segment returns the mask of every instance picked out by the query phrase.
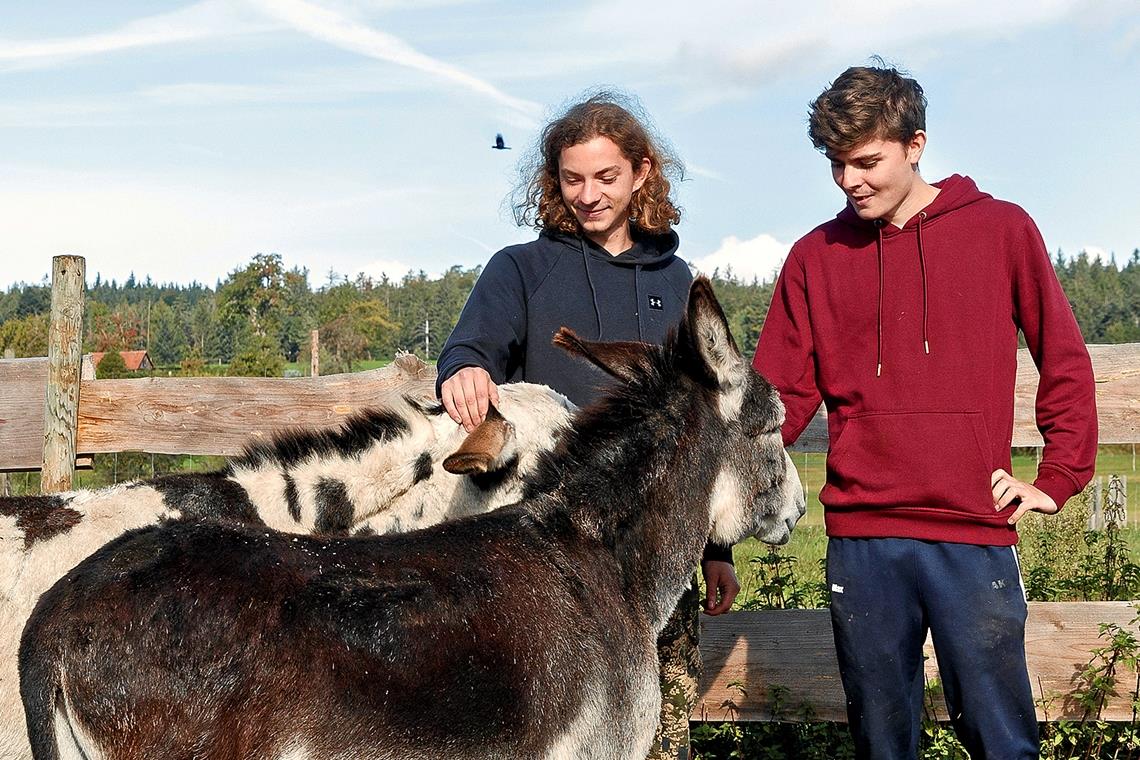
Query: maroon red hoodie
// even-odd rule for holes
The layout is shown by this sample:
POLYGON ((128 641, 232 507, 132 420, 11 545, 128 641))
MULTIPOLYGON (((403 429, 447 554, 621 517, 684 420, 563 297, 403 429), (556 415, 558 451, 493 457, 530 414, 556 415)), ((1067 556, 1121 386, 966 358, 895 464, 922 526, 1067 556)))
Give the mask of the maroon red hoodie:
POLYGON ((826 483, 821 492, 828 535, 838 537, 901 537, 986 545, 1016 544, 1016 530, 1006 523, 1012 508, 996 514, 990 488, 991 472, 1010 468, 1018 330, 1022 331, 1041 376, 1036 402, 1036 420, 1046 442, 1034 484, 1061 505, 1088 482, 1094 470, 1097 436, 1094 385, 1089 355, 1036 225, 1020 207, 980 192, 971 179, 956 174, 940 183, 937 198, 902 227, 860 220, 850 207, 794 244, 781 273, 752 364, 779 389, 787 411, 783 434, 786 445, 802 434, 822 399, 827 407, 830 444, 826 483))

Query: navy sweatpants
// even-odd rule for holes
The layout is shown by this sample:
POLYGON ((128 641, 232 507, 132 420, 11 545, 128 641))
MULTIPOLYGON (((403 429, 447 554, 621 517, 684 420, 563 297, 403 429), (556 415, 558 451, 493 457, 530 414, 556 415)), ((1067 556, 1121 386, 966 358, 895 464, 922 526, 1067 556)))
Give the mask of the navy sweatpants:
POLYGON ((827 547, 827 578, 831 593, 831 614, 840 670, 846 695, 849 722, 859 759, 904 760, 917 757, 924 690, 922 649, 928 628, 932 636, 946 702, 956 733, 973 760, 1023 760, 1040 756, 1036 719, 1024 652, 1024 631, 1027 609, 1014 549, 902 539, 831 539, 827 547))

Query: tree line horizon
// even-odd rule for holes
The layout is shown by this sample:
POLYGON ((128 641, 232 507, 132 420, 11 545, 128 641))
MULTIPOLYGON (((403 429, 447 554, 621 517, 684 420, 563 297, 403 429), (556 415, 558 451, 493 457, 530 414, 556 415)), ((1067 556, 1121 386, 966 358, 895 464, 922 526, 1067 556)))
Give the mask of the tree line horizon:
MULTIPOLYGON (((482 268, 453 266, 435 278, 420 270, 396 280, 370 277, 362 273, 353 278, 330 272, 324 285, 313 286, 308 268, 285 268, 280 255, 258 253, 211 288, 196 282, 186 285, 138 280, 133 274, 122 283, 99 276, 87 287, 82 350, 111 353, 100 363, 99 377, 124 376, 117 351, 146 349, 160 374, 260 376, 281 376, 287 364, 308 368, 311 330, 319 330, 321 373, 350 372, 367 362, 390 361, 398 351, 408 351, 429 362, 436 360, 482 268)), ((1137 247, 1123 267, 1083 251, 1071 257, 1058 250, 1052 260, 1087 344, 1140 342, 1140 251, 1137 247)), ((16 283, 0 294, 0 350, 17 358, 46 355, 51 285, 16 283)), ((755 345, 771 299, 775 277, 743 279, 730 270, 713 272, 711 278, 736 339, 746 354, 755 345)))

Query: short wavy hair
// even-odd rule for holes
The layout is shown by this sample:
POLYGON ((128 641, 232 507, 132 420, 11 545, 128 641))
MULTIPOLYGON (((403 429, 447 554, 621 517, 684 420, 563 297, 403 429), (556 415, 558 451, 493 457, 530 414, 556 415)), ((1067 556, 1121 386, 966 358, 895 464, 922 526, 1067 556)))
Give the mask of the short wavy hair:
POLYGON ((918 130, 925 130, 925 113, 927 102, 921 86, 903 72, 878 60, 881 66, 848 68, 809 105, 808 134, 815 148, 826 153, 847 152, 869 140, 878 139, 907 143, 918 130))
POLYGON ((676 181, 684 179, 684 168, 667 144, 654 134, 649 122, 632 98, 603 90, 573 105, 544 128, 535 147, 520 169, 520 180, 512 196, 511 204, 515 220, 520 226, 532 226, 536 229, 576 234, 579 230, 579 223, 562 198, 559 174, 560 153, 566 148, 585 143, 599 136, 611 139, 635 169, 646 157, 652 163, 646 181, 632 196, 629 210, 631 223, 640 230, 651 233, 667 232, 681 220, 681 209, 672 198, 670 176, 676 181))

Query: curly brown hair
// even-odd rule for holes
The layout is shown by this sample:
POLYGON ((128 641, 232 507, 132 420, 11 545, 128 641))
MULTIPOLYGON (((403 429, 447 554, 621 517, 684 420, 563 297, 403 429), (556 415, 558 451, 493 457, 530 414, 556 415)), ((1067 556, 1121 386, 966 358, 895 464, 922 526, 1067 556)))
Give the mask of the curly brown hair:
POLYGON ((637 118, 631 111, 640 110, 626 98, 609 92, 600 92, 569 107, 563 114, 545 127, 529 161, 520 170, 521 178, 511 203, 516 221, 520 226, 532 226, 538 230, 558 231, 573 234, 580 230, 577 220, 564 201, 560 187, 559 162, 564 148, 585 143, 599 136, 611 139, 634 168, 648 158, 651 164, 647 180, 631 197, 629 213, 631 223, 644 232, 664 233, 681 220, 681 209, 670 196, 671 189, 670 176, 683 180, 683 166, 663 141, 651 134, 647 118, 637 118))
POLYGON ((826 153, 840 153, 848 151, 869 140, 882 139, 906 143, 920 130, 925 130, 925 111, 927 102, 919 83, 898 69, 884 65, 873 67, 851 67, 844 72, 809 105, 808 134, 815 148, 826 153))

